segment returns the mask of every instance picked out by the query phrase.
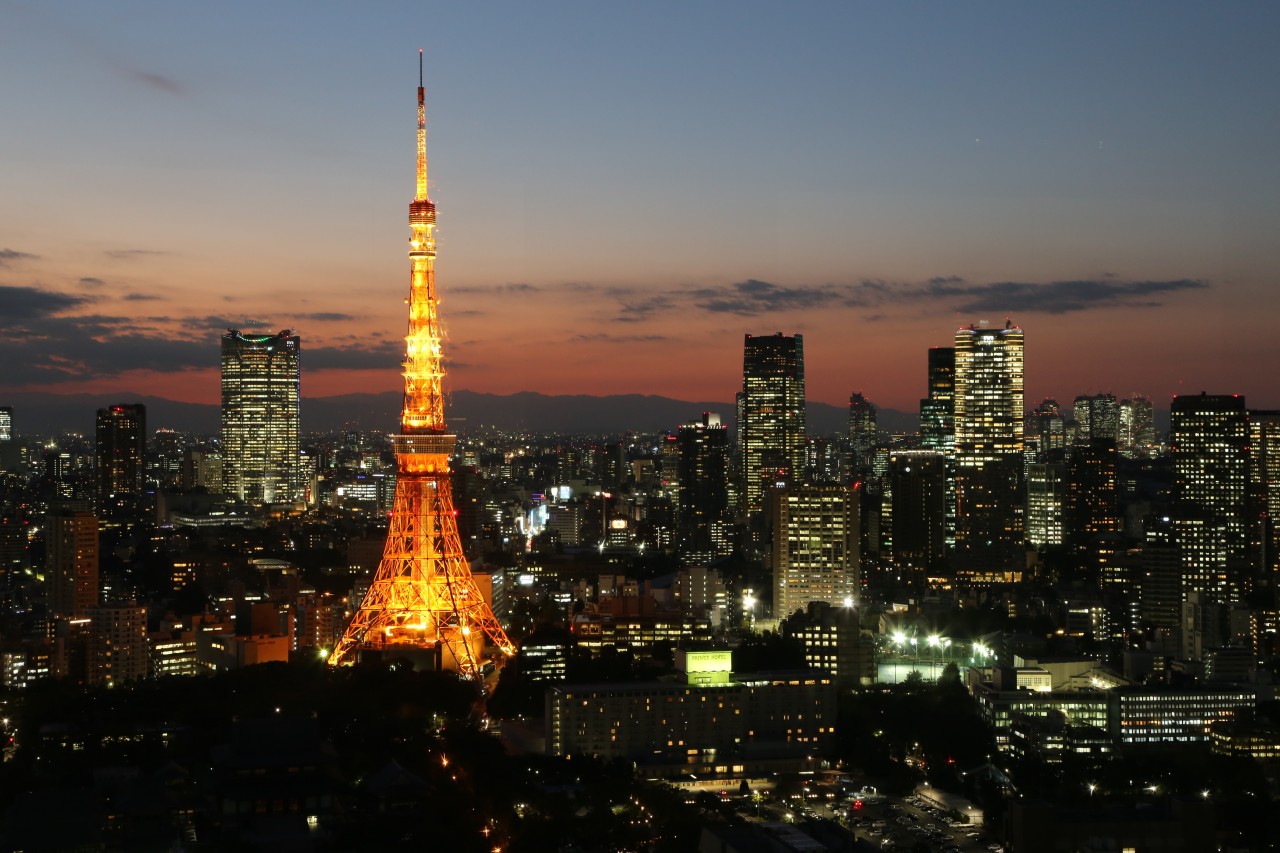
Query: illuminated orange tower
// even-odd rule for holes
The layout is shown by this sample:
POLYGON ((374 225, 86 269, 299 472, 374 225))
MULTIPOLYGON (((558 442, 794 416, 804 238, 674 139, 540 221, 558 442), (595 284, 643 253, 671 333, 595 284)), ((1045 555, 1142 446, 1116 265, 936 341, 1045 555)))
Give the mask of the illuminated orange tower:
POLYGON ((411 279, 404 373, 405 387, 400 434, 393 437, 398 469, 393 508, 383 557, 364 599, 327 661, 332 665, 348 664, 357 650, 432 649, 438 653, 441 666, 474 678, 479 675, 487 644, 508 656, 515 651, 477 586, 463 554, 452 496, 449 461, 457 439, 446 431, 444 416, 442 342, 434 275, 436 210, 428 197, 425 104, 420 51, 420 85, 418 89, 417 188, 409 211, 411 279))

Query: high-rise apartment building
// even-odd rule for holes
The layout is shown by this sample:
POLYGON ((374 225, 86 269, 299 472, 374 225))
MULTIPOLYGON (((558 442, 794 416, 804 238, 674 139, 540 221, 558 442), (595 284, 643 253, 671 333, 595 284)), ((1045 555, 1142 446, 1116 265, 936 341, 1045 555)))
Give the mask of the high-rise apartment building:
POLYGON ((286 330, 274 335, 246 335, 231 329, 222 339, 222 380, 221 449, 224 459, 224 491, 251 503, 281 503, 299 501, 302 497, 302 482, 299 458, 299 337, 286 330))
POLYGON ((791 482, 802 478, 805 467, 806 426, 803 335, 788 336, 778 333, 767 337, 746 336, 744 346, 743 388, 738 397, 738 437, 745 510, 748 515, 761 512, 765 491, 779 482, 791 482))
POLYGON ((877 407, 860 392, 854 392, 850 396, 848 426, 848 439, 851 457, 851 466, 855 472, 865 472, 872 467, 875 449, 878 442, 877 425, 877 407))
POLYGON ((98 575, 99 565, 99 521, 93 514, 85 512, 51 513, 47 518, 45 576, 47 609, 50 615, 77 618, 85 616, 90 609, 97 606, 99 599, 98 575))
POLYGON ((1023 368, 1024 364, 1024 337, 1021 329, 1008 323, 1002 328, 973 325, 956 331, 955 409, 957 484, 956 569, 976 578, 1017 572, 1025 562, 1021 489, 1024 416, 1023 368))
POLYGON ((861 490, 859 486, 816 485, 779 488, 774 505, 773 563, 774 581, 774 614, 781 620, 814 601, 842 604, 859 600, 861 583, 859 546, 861 490))
POLYGON ((1172 514, 1176 543, 1182 555, 1183 593, 1202 592, 1221 603, 1235 603, 1241 599, 1247 558, 1247 505, 1249 474, 1249 423, 1244 397, 1237 395, 1201 395, 1178 395, 1172 400, 1170 441, 1174 472, 1174 505, 1172 514))
POLYGON ((87 669, 87 679, 90 684, 111 687, 145 678, 148 674, 147 611, 144 606, 128 605, 90 608, 86 615, 90 618, 87 669))
POLYGON ((97 511, 102 515, 111 516, 128 507, 130 500, 142 495, 144 488, 146 433, 146 408, 141 404, 111 406, 97 410, 95 456, 95 495, 97 511))
POLYGON ((678 430, 676 441, 679 450, 677 466, 678 490, 678 541, 680 554, 692 562, 707 561, 730 552, 728 526, 730 519, 728 496, 729 448, 726 428, 716 413, 704 413, 701 421, 683 425, 678 430))

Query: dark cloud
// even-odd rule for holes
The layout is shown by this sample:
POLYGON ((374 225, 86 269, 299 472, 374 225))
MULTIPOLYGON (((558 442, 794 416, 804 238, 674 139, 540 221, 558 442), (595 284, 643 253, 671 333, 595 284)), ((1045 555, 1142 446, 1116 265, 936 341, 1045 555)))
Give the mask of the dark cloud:
POLYGON ((160 300, 161 296, 141 293, 129 293, 122 297, 125 301, 153 301, 160 300))
POLYGON ((850 284, 828 284, 785 286, 754 278, 724 286, 675 289, 638 295, 635 290, 582 284, 561 286, 575 292, 595 292, 598 296, 615 298, 621 304, 613 321, 621 323, 643 323, 661 312, 692 311, 750 317, 767 314, 847 308, 869 309, 864 316, 870 323, 887 317, 886 310, 895 306, 925 306, 940 312, 1022 313, 1061 314, 1103 308, 1157 308, 1178 292, 1211 287, 1207 282, 1189 279, 1155 280, 1125 280, 1105 272, 1087 278, 1045 282, 1006 282, 974 283, 956 275, 935 276, 922 282, 897 282, 869 278, 850 284))
POLYGON ((96 277, 81 277, 77 283, 90 287, 96 288, 105 285, 104 280, 96 277))
POLYGON ((637 343, 660 342, 670 340, 669 336, 661 335, 613 335, 605 333, 578 334, 568 339, 570 343, 594 343, 598 342, 615 343, 637 343))
POLYGON ((19 261, 37 259, 37 255, 6 248, 0 250, 0 267, 4 267, 9 265, 14 262, 19 261))
POLYGON ((649 319, 653 315, 676 307, 673 299, 666 295, 658 295, 646 299, 636 300, 624 300, 618 314, 614 319, 618 322, 642 322, 649 319))
POLYGON ((331 312, 318 312, 314 313, 302 314, 294 315, 296 319, 317 322, 348 322, 356 320, 355 316, 350 314, 331 312))
POLYGON ((30 287, 0 285, 0 315, 8 326, 27 320, 51 316, 89 302, 89 297, 41 290, 30 287))
POLYGON ((694 304, 703 310, 714 313, 726 313, 749 316, 780 311, 813 309, 839 301, 840 292, 832 286, 814 286, 786 287, 755 279, 749 279, 726 288, 701 289, 693 292, 694 304))
POLYGON ((1077 312, 1102 307, 1123 307, 1154 308, 1164 304, 1160 297, 1183 291, 1209 288, 1206 282, 1188 279, 1161 281, 1125 281, 1106 278, 1035 283, 1025 282, 1000 282, 985 284, 972 284, 961 282, 930 283, 920 295, 924 297, 950 300, 956 310, 970 312, 1014 312, 1060 314, 1077 312))
POLYGON ((147 257, 150 256, 161 256, 169 254, 168 252, 159 250, 139 249, 121 249, 117 250, 106 250, 104 254, 113 259, 122 260, 147 257))
POLYGON ((404 358, 404 347, 399 341, 384 341, 347 348, 329 347, 307 348, 304 338, 300 359, 306 370, 335 369, 361 369, 394 370, 404 358))
POLYGON ((192 328, 216 331, 224 331, 228 329, 252 329, 275 328, 274 324, 261 320, 246 318, 232 319, 225 316, 209 315, 204 317, 190 317, 182 320, 183 324, 192 328))
POLYGON ((454 287, 449 288, 449 292, 456 294, 487 294, 492 295, 518 293, 532 293, 540 291, 537 286, 527 283, 507 283, 496 285, 468 286, 454 287))

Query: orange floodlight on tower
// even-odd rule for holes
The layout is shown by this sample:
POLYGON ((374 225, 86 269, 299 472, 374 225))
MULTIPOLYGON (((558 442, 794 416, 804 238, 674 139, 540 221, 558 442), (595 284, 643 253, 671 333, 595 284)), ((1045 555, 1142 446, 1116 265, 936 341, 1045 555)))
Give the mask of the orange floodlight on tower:
POLYGON ((366 595, 328 660, 331 665, 349 664, 360 650, 428 649, 437 652, 441 666, 477 678, 489 647, 509 656, 515 651, 473 578, 461 547, 452 495, 449 462, 457 437, 447 432, 444 417, 442 343, 434 276, 436 209, 428 198, 425 103, 420 51, 420 84, 418 88, 417 187, 409 212, 411 276, 409 319, 403 375, 405 386, 400 434, 393 437, 398 470, 393 506, 384 554, 366 595))

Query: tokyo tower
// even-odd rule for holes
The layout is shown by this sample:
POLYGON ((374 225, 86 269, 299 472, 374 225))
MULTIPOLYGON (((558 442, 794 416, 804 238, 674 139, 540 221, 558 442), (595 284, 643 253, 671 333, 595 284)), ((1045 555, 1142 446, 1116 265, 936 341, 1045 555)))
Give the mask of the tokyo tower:
POLYGON ((478 679, 488 645, 509 656, 515 650, 479 590, 462 550, 452 495, 449 461, 457 439, 446 431, 444 415, 442 343, 434 276, 436 209, 428 197, 425 104, 420 51, 420 84, 418 88, 417 163, 416 196, 409 206, 411 279, 408 329, 403 373, 405 384, 400 435, 392 436, 398 470, 393 507, 383 557, 362 603, 327 660, 330 665, 350 664, 359 650, 433 650, 441 667, 478 679))

